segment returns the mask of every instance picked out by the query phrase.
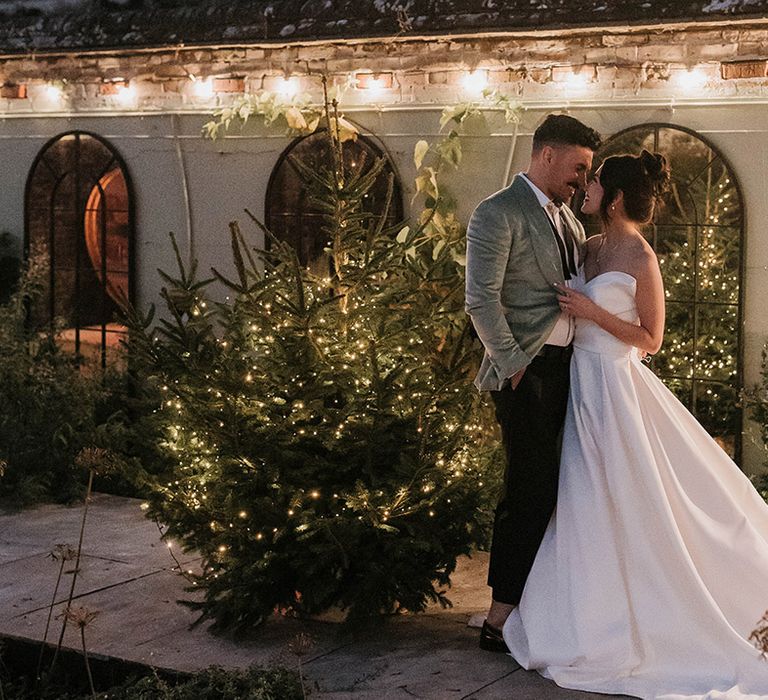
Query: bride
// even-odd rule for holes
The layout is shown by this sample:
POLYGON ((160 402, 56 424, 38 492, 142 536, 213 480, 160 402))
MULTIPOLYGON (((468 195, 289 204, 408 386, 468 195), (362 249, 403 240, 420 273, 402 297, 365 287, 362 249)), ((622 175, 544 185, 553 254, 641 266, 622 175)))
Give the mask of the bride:
POLYGON ((601 216, 605 232, 588 240, 586 261, 574 289, 560 288, 560 307, 577 319, 571 370, 571 390, 563 440, 558 503, 519 603, 504 625, 503 635, 513 657, 526 669, 534 669, 563 687, 661 700, 768 698, 768 664, 747 639, 768 606, 768 507, 735 464, 640 359, 640 352, 653 354, 661 347, 664 323, 664 290, 656 256, 638 229, 651 219, 657 198, 669 177, 663 156, 645 152, 608 158, 588 185, 582 211, 601 216))

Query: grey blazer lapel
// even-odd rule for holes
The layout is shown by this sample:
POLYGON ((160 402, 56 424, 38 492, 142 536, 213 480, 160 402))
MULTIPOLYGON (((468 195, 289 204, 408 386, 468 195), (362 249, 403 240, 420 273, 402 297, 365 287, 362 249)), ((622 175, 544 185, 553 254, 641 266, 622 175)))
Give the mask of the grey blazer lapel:
POLYGON ((512 184, 516 187, 521 204, 521 210, 527 219, 531 242, 538 265, 545 279, 551 284, 557 283, 562 284, 564 280, 562 265, 552 229, 545 212, 529 185, 523 179, 518 177, 512 184))
POLYGON ((583 261, 586 247, 586 239, 583 227, 570 208, 563 207, 561 213, 564 223, 568 226, 570 231, 574 238, 579 250, 579 257, 581 261, 583 261))

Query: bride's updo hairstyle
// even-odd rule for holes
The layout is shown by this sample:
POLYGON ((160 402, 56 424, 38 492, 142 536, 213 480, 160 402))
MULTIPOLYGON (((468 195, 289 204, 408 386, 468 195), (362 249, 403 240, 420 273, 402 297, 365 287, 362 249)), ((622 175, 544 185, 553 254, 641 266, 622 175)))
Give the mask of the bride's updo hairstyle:
POLYGON ((624 208, 629 219, 637 223, 646 224, 652 219, 657 202, 666 189, 670 179, 668 163, 663 155, 643 150, 639 156, 631 155, 611 156, 603 162, 600 172, 600 183, 604 191, 600 209, 601 218, 607 222, 611 204, 621 190, 624 195, 624 208))

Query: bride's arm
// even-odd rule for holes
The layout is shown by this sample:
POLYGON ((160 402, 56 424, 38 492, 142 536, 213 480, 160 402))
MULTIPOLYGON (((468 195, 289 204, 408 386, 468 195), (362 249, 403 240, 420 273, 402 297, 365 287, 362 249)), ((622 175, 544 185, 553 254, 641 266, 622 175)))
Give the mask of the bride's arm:
POLYGON ((663 284, 657 258, 651 250, 646 250, 633 268, 633 275, 637 281, 636 294, 636 302, 640 325, 636 325, 625 321, 596 304, 587 296, 570 289, 562 288, 558 299, 563 310, 570 315, 590 320, 623 342, 636 347, 650 354, 655 354, 662 345, 665 317, 665 309, 663 284))

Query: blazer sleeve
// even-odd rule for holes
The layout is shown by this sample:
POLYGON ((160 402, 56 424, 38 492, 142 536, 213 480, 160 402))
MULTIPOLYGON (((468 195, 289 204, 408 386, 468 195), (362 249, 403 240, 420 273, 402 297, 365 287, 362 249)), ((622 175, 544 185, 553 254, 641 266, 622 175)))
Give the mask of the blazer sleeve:
POLYGON ((501 301, 501 292, 512 247, 512 231, 504 214, 493 202, 485 201, 477 207, 470 220, 467 231, 467 254, 465 308, 470 317, 491 362, 501 379, 512 376, 530 363, 530 359, 520 346, 507 321, 501 301))

